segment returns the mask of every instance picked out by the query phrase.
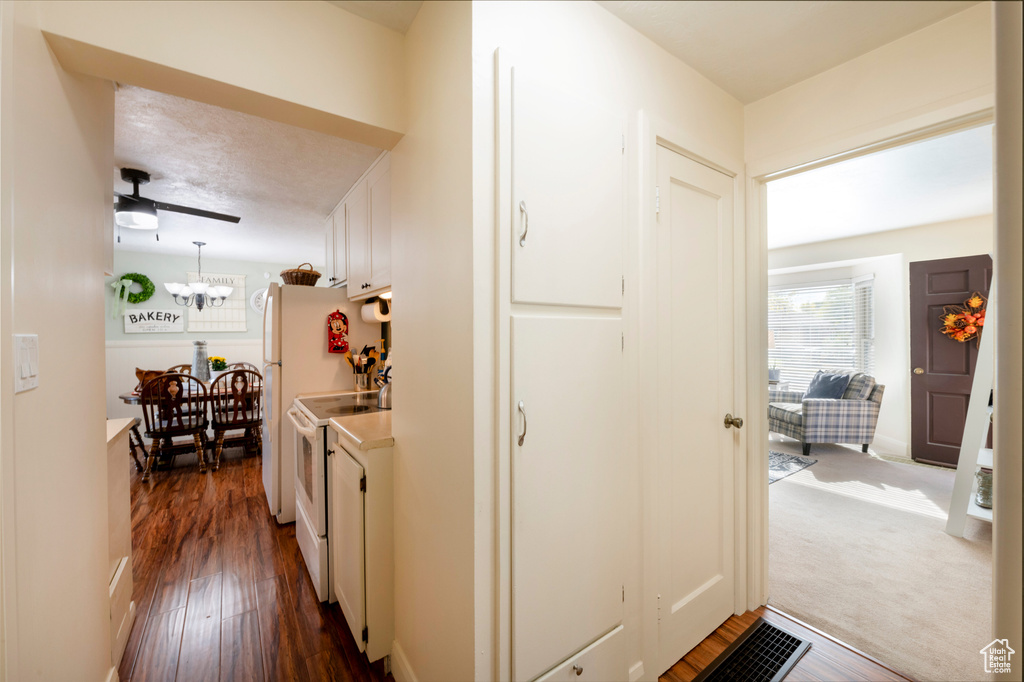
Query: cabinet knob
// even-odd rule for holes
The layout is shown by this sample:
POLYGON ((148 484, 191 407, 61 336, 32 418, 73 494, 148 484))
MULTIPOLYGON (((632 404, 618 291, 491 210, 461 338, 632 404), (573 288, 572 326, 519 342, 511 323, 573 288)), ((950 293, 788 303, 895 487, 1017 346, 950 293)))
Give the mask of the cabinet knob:
POLYGON ((572 670, 575 672, 576 676, 580 676, 583 672, 583 667, 578 665, 573 665, 572 670))

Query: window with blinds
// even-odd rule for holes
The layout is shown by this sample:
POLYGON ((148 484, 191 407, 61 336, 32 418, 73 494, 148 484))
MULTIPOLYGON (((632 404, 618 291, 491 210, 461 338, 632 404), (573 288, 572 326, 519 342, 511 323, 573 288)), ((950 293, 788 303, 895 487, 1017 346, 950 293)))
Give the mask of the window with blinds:
POLYGON ((873 279, 866 278, 858 280, 772 288, 769 293, 768 324, 775 346, 769 349, 769 365, 781 370, 781 380, 789 382, 791 390, 805 390, 817 370, 853 368, 874 375, 874 340, 873 279))

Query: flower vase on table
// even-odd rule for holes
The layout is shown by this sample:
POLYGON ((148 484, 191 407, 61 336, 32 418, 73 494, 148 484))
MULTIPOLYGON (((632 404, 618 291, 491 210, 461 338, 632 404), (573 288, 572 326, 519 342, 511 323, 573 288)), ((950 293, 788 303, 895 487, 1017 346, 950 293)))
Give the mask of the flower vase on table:
POLYGON ((224 357, 216 356, 210 356, 209 358, 211 373, 211 382, 214 381, 227 371, 227 362, 224 357))

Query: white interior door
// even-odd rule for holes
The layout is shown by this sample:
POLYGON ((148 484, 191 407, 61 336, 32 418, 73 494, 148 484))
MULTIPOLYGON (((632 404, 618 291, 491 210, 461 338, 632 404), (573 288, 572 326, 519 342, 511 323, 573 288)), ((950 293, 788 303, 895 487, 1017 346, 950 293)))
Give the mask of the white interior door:
POLYGON ((364 650, 365 644, 362 633, 366 623, 364 579, 365 562, 364 523, 364 494, 361 490, 360 483, 364 475, 364 469, 358 462, 340 448, 336 448, 331 458, 332 479, 331 484, 330 546, 335 594, 360 652, 364 650))
POLYGON ((724 427, 724 414, 734 412, 733 259, 733 179, 659 145, 657 152, 657 172, 660 201, 657 230, 657 344, 657 399, 652 406, 658 410, 657 457, 657 509, 659 624, 659 672, 666 670, 729 617, 734 612, 734 485, 735 429, 724 427))
POLYGON ((579 101, 561 90, 542 86, 536 76, 526 77, 518 68, 513 75, 513 281, 513 302, 608 307, 622 307, 624 128, 622 117, 609 112, 594 103, 579 101))
POLYGON ((617 317, 586 317, 515 315, 512 319, 512 537, 513 677, 517 680, 532 680, 610 631, 622 620, 622 594, 624 573, 623 528, 621 509, 624 447, 623 440, 621 319, 617 317))

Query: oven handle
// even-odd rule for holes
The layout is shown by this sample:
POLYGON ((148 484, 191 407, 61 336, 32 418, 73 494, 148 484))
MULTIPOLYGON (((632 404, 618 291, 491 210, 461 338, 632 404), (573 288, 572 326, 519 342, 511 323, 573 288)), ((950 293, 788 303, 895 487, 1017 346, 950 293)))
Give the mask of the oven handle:
POLYGON ((316 429, 296 407, 293 406, 288 409, 287 415, 297 431, 312 442, 315 442, 316 436, 316 429))

